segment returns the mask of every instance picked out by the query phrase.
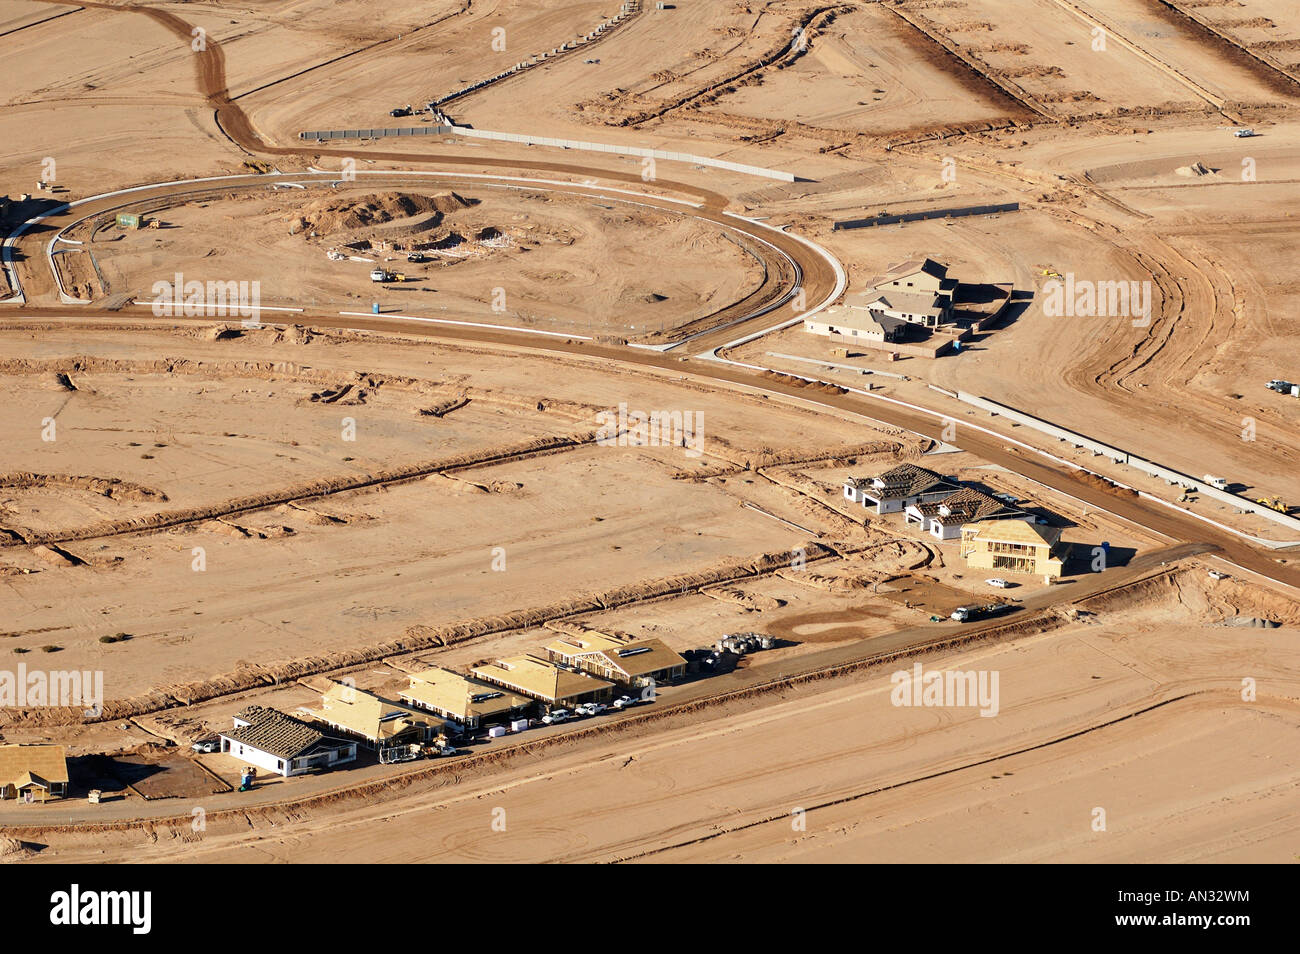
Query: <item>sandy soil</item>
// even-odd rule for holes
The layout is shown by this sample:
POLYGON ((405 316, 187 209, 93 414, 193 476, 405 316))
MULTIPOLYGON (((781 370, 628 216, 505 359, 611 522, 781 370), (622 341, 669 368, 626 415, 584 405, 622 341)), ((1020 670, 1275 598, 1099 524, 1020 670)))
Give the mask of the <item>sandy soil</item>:
POLYGON ((631 337, 696 321, 756 290, 763 282, 763 261, 751 246, 697 220, 640 207, 518 189, 482 187, 464 197, 453 191, 399 192, 366 184, 345 188, 292 189, 219 201, 203 200, 149 211, 166 227, 132 232, 86 226, 68 234, 88 237, 106 283, 87 298, 127 292, 149 303, 155 281, 174 283, 177 271, 187 280, 258 282, 261 305, 366 308, 377 299, 382 308, 592 335, 607 334, 631 337), (376 287, 368 275, 377 264, 401 274, 406 281, 376 287), (225 247, 223 235, 240 234, 239 245, 225 247), (410 263, 408 252, 422 253, 426 261, 410 263), (610 235, 626 235, 626 243, 610 241, 610 235), (660 268, 647 272, 646 260, 654 260, 660 268), (654 235, 649 244, 636 237, 654 235))
POLYGON ((876 861, 1199 861, 1286 860, 1295 829, 1289 813, 1300 768, 1294 758, 1296 659, 1291 637, 1192 624, 1161 600, 1146 608, 1129 607, 1119 626, 1104 612, 1084 626, 928 661, 927 667, 999 673, 999 715, 892 705, 891 669, 724 708, 634 734, 586 740, 458 784, 416 784, 396 801, 336 802, 288 818, 272 812, 236 829, 217 822, 201 838, 101 833, 94 841, 56 837, 39 856, 43 861, 93 860, 105 852, 141 861, 314 861, 343 850, 359 861, 575 861, 579 860, 876 861), (1249 703, 1239 697, 1242 677, 1255 678, 1259 694, 1249 703), (1105 831, 1094 830, 1097 808, 1105 811, 1105 831), (1221 754, 1213 760, 1196 756, 1209 745, 1221 754), (505 831, 491 826, 504 809, 505 831))
MULTIPOLYGON (((315 169, 393 173, 360 183, 108 198, 46 258, 66 214, 34 227, 12 248, 26 303, 0 309, 0 583, 6 665, 103 669, 109 716, 85 725, 76 711, 0 713, 4 741, 65 741, 89 773, 104 752, 184 765, 174 798, 60 806, 102 830, 41 830, 49 810, 0 811, 44 860, 426 860, 863 861, 1283 861, 1295 854, 1296 596, 1206 551, 1232 531, 1158 518, 1171 488, 1054 444, 1046 449, 1151 495, 1120 515, 1031 479, 1039 460, 1001 453, 1024 430, 955 403, 929 385, 986 395, 1196 475, 1218 473, 1258 495, 1300 504, 1300 401, 1263 389, 1268 378, 1300 379, 1294 343, 1300 16, 1286 4, 1108 0, 690 3, 641 10, 598 40, 452 102, 450 115, 475 127, 714 156, 798 174, 794 184, 668 160, 647 181, 638 158, 433 136, 306 145, 299 131, 430 123, 390 117, 576 39, 616 12, 618 4, 531 0, 119 6, 0 0, 0 51, 12 80, 0 96, 0 192, 36 195, 6 215, 3 231, 55 204, 176 179, 315 169), (669 688, 654 717, 547 730, 404 776, 380 765, 201 798, 215 817, 206 835, 141 819, 186 813, 200 768, 231 781, 233 759, 177 752, 252 701, 295 710, 330 676, 393 692, 417 666, 453 666, 534 648, 572 621, 658 637, 682 651, 730 631, 769 631, 789 641, 724 675, 669 688), (1056 587, 1020 580, 1021 621, 916 660, 1000 674, 1000 715, 889 704, 891 664, 843 672, 873 652, 914 647, 944 631, 928 617, 989 594, 954 549, 844 504, 841 481, 911 460, 1031 501, 1083 549, 1107 539, 1130 563, 1056 587), (852 293, 901 260, 931 255, 967 282, 1012 282, 1024 302, 957 357, 849 360, 874 375, 824 367, 831 346, 796 327, 766 333, 729 356, 929 408, 958 422, 958 453, 927 455, 932 438, 832 408, 835 385, 756 392, 789 379, 704 377, 714 347, 799 314, 794 257, 811 292, 829 292, 835 270, 789 236, 741 235, 725 210, 818 242, 844 266, 852 293), (175 276, 259 282, 276 327, 155 321, 123 300, 175 276), (1150 283, 1153 318, 1049 316, 1043 296, 1049 273, 1150 283), (620 406, 701 414, 702 450, 595 444, 599 412, 620 406), (984 203, 1020 202, 1017 213, 837 232, 838 219, 984 203), (465 329, 422 338, 396 314, 490 322, 552 338, 465 329), (160 218, 165 227, 125 233, 106 226, 116 203, 160 218), (664 354, 621 342, 664 345, 682 327, 704 335, 664 354), (381 287, 367 279, 377 263, 416 279, 381 287), (56 279, 91 306, 61 305, 56 279), (416 183, 405 169, 462 177, 416 183), (587 356, 568 336, 603 339, 587 356)), ((1232 529, 1284 541, 1288 533, 1213 501, 1177 505, 1232 529)), ((1256 568, 1294 568, 1295 552, 1249 550, 1256 568)))

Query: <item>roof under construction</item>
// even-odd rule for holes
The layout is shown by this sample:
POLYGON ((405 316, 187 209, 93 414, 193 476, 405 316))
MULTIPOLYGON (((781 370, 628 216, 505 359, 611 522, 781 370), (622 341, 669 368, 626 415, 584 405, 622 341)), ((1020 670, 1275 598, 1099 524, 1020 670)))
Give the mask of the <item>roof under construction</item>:
POLYGON ((1022 512, 989 495, 970 488, 964 488, 936 502, 918 504, 916 508, 922 515, 935 519, 945 524, 968 523, 993 518, 1012 517, 1022 512))
POLYGON ((433 668, 410 674, 411 686, 400 692, 400 697, 463 721, 502 714, 532 704, 530 699, 443 668, 433 668))
POLYGON ((991 542, 1043 546, 1053 546, 1060 540, 1061 529, 1020 520, 991 520, 974 525, 969 529, 973 539, 991 542))
POLYGON ((475 667, 471 675, 491 683, 508 687, 531 697, 551 703, 606 689, 613 689, 613 684, 603 679, 561 668, 549 661, 533 655, 520 655, 502 659, 497 662, 475 667))
POLYGON ((633 637, 618 637, 596 631, 590 631, 575 635, 567 635, 546 646, 547 651, 567 659, 582 659, 622 673, 631 678, 685 665, 685 659, 657 638, 641 639, 633 637))
POLYGON ((34 744, 30 745, 11 744, 0 746, 0 786, 11 785, 21 786, 33 783, 49 788, 49 783, 68 783, 68 776, 65 747, 61 745, 34 744))
POLYGON ((441 723, 428 713, 423 713, 348 684, 336 683, 323 694, 320 706, 316 708, 302 707, 312 716, 338 729, 358 735, 372 742, 381 742, 400 737, 413 730, 428 727, 441 727, 441 723))

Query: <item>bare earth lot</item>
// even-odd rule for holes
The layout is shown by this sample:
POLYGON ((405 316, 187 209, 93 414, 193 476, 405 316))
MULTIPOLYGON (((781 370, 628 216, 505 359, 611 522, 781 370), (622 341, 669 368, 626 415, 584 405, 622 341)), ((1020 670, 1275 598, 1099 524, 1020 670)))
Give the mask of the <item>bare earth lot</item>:
POLYGON ((0 741, 65 743, 74 768, 70 798, 47 806, 2 803, 0 858, 43 861, 534 862, 1291 861, 1295 855, 1300 725, 1300 528, 1183 489, 957 401, 958 390, 1002 402, 1195 476, 1221 474, 1242 496, 1300 516, 1300 402, 1263 384, 1300 380, 1295 312, 1300 120, 1300 12, 1261 0, 926 0, 638 4, 609 29, 620 3, 504 1, 95 4, 0 0, 2 231, 6 242, 0 310, 0 670, 102 671, 105 708, 0 706, 0 741), (653 706, 473 744, 456 759, 356 766, 237 791, 239 760, 189 751, 251 703, 295 712, 340 678, 391 697, 428 665, 455 669, 538 648, 577 625, 660 639, 676 652, 704 649, 729 632, 765 632, 780 644, 662 689, 653 706), (998 591, 946 541, 845 500, 843 484, 908 462, 1016 499, 1060 531, 1068 569, 1058 584, 1025 575, 998 591), (801 315, 870 286, 895 264, 931 257, 965 284, 1010 284, 1014 300, 1001 320, 939 359, 852 352, 802 330, 801 315), (917 665, 997 676, 996 717, 966 705, 895 705, 890 675, 917 665), (475 129, 607 144, 596 152, 450 134, 304 141, 300 131, 435 126, 424 104, 529 62, 533 65, 443 103, 447 118, 475 129), (1143 285, 1151 321, 1120 315, 1054 316, 1045 309, 1049 279, 1143 285), (261 313, 161 314, 157 287, 178 279, 256 289, 261 313), (598 440, 602 421, 619 409, 689 415, 696 428, 668 441, 598 440), (1017 211, 846 230, 845 219, 1018 202, 1017 211), (960 627, 948 613, 1001 596, 1017 606, 1002 622, 960 627), (651 148, 744 164, 748 171, 627 152, 651 148), (118 212, 136 212, 157 228, 119 229, 118 212), (201 836, 188 826, 196 805, 210 820, 201 836), (1103 541, 1114 562, 1090 565, 1103 541))

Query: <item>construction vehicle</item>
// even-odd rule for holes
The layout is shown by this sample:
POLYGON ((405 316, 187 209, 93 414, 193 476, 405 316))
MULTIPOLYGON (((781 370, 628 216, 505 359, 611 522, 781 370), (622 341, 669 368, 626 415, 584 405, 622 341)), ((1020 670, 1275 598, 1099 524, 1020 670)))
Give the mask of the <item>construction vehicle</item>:
POLYGON ((1203 479, 1205 483, 1217 489, 1223 490, 1227 489, 1228 483, 1225 478, 1207 474, 1203 479))
POLYGON ((376 283, 389 282, 393 281, 395 277, 393 273, 388 270, 381 267, 377 267, 371 271, 370 276, 371 281, 376 283))
POLYGON ((1258 498, 1255 502, 1268 508, 1283 513, 1289 513, 1289 508, 1279 497, 1275 496, 1271 498, 1258 498))
POLYGON ((414 113, 412 108, 409 104, 403 107, 398 107, 390 110, 389 117, 403 117, 410 116, 414 113))
POLYGON ((1267 388, 1276 392, 1285 394, 1291 392, 1294 385, 1290 382, 1279 379, 1272 379, 1265 384, 1267 388))

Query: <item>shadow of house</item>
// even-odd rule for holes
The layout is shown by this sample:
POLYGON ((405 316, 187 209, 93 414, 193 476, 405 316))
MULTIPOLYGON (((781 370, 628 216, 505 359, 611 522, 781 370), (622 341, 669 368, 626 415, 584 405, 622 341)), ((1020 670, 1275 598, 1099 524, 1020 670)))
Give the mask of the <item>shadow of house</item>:
POLYGON ((1131 547, 1103 546, 1099 544, 1075 543, 1063 543, 1064 559, 1063 574, 1070 576, 1084 576, 1107 569, 1127 566, 1137 554, 1136 549, 1131 547))

